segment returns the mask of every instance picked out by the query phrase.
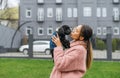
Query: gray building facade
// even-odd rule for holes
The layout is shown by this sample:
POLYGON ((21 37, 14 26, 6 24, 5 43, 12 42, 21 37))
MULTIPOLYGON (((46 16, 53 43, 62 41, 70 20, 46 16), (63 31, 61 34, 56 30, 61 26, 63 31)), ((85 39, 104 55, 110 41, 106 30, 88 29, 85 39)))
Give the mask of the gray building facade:
POLYGON ((80 24, 87 24, 93 28, 94 33, 97 37, 105 39, 106 37, 107 32, 106 31, 108 26, 110 26, 112 28, 112 32, 111 32, 113 36, 111 37, 115 38, 119 38, 120 36, 120 0, 20 0, 20 18, 19 23, 21 27, 20 26, 20 31, 21 31, 23 35, 28 35, 28 33, 32 33, 34 37, 34 39, 50 39, 50 38, 52 34, 56 29, 56 28, 62 26, 60 25, 66 24, 70 26, 72 28, 80 24), (23 25, 21 24, 26 23, 23 25), (29 21, 31 22, 28 22, 29 21))

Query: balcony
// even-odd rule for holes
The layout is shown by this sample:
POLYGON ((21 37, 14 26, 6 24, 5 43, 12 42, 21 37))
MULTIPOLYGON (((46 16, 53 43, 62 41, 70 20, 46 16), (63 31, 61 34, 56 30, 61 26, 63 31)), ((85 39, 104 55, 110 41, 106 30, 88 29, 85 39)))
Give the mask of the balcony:
POLYGON ((56 0, 56 4, 62 4, 62 0, 56 0))
POLYGON ((113 4, 119 4, 120 2, 120 0, 112 0, 113 2, 113 4))
POLYGON ((38 2, 36 3, 40 4, 44 4, 44 0, 37 0, 38 2))
POLYGON ((38 16, 37 19, 38 22, 44 22, 44 17, 42 16, 38 16))
POLYGON ((62 22, 62 16, 56 16, 56 22, 62 22))

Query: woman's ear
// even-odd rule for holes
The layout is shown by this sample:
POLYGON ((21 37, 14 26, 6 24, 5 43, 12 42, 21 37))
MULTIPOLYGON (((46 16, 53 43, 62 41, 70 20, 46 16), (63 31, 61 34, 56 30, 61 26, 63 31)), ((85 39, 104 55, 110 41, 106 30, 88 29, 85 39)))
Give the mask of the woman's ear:
POLYGON ((79 40, 84 40, 84 37, 80 36, 79 40))

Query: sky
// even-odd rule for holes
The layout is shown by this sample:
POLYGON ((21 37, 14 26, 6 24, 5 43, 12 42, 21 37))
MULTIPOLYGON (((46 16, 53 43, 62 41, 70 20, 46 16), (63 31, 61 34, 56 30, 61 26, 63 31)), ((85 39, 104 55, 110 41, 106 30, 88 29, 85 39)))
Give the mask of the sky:
POLYGON ((9 7, 13 7, 18 6, 19 0, 8 0, 8 5, 9 7))
MULTIPOLYGON (((8 0, 8 7, 13 7, 18 6, 18 5, 20 1, 21 0, 8 0)), ((1 6, 0 4, 0 9, 4 7, 4 3, 5 4, 7 0, 3 0, 5 2, 3 2, 1 6)))

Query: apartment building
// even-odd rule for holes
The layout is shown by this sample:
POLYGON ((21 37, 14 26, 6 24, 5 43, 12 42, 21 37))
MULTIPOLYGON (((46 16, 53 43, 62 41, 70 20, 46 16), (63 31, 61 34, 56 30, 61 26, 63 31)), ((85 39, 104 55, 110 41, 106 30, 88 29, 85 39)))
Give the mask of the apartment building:
POLYGON ((21 31, 23 35, 28 35, 28 33, 34 34, 33 35, 34 39, 50 39, 50 38, 52 34, 56 29, 56 28, 62 26, 60 25, 66 24, 70 26, 72 28, 80 24, 86 24, 90 25, 93 29, 95 35, 98 37, 105 39, 106 37, 107 31, 107 27, 111 27, 112 31, 113 32, 111 32, 113 36, 111 37, 116 38, 120 37, 120 0, 21 0, 20 3, 20 16, 19 23, 21 27, 20 26, 20 31, 21 31))

